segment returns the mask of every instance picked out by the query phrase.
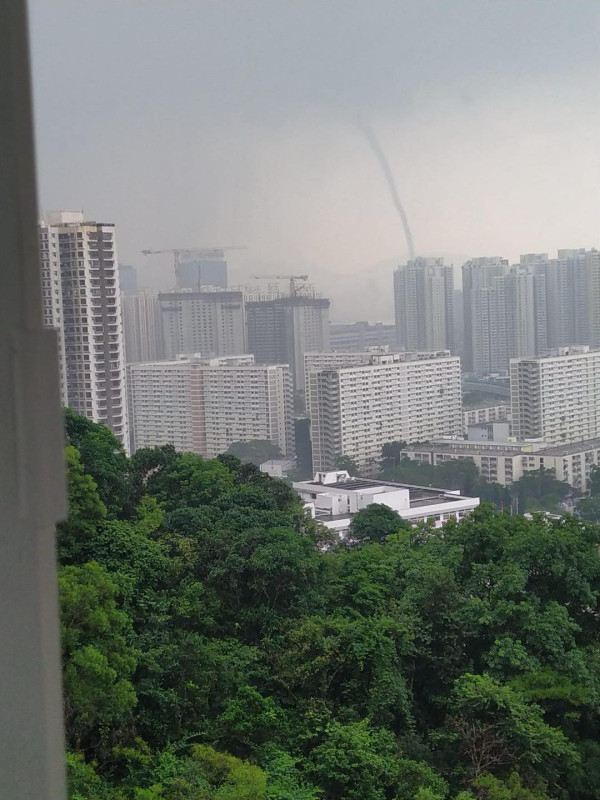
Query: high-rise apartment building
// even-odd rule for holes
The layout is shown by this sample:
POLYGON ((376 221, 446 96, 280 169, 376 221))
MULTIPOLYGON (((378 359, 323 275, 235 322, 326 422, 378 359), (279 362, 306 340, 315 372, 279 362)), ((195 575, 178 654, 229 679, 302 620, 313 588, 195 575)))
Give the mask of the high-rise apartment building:
POLYGON ((306 353, 304 357, 305 394, 307 398, 309 389, 308 380, 311 372, 350 366, 356 365, 369 364, 374 354, 379 350, 383 353, 387 348, 374 348, 360 352, 344 352, 338 351, 306 353))
POLYGON ((133 450, 169 443, 179 450, 195 452, 210 458, 226 451, 236 441, 267 440, 276 444, 287 458, 294 457, 293 401, 291 375, 288 365, 256 365, 251 355, 210 359, 192 356, 167 361, 133 364, 128 366, 128 381, 133 450))
POLYGON ((508 269, 508 261, 499 257, 484 257, 469 260, 462 266, 463 286, 464 348, 463 353, 463 365, 465 370, 480 375, 507 369, 508 363, 506 333, 506 315, 503 279, 508 269))
POLYGON ((213 357, 244 354, 247 350, 246 343, 244 317, 244 299, 241 291, 208 291, 196 292, 187 290, 162 293, 158 294, 163 342, 163 354, 166 359, 172 359, 183 353, 200 353, 206 357, 213 357))
POLYGON ((452 266, 445 266, 442 258, 423 258, 419 257, 398 268, 394 274, 394 286, 395 320, 398 346, 406 350, 434 350, 454 347, 454 283, 452 266))
POLYGON ((538 274, 544 275, 546 282, 547 327, 548 346, 552 348, 573 344, 587 344, 600 347, 600 252, 596 250, 574 249, 558 250, 557 259, 549 259, 547 254, 530 254, 521 257, 521 262, 526 260, 538 274))
POLYGON ((257 363, 287 363, 291 368, 295 391, 304 392, 304 356, 306 352, 330 351, 329 326, 329 314, 330 300, 311 294, 298 294, 288 296, 277 296, 272 298, 246 301, 246 314, 249 352, 254 353, 257 363))
POLYGON ((41 221, 38 228, 40 260, 43 321, 46 327, 53 328, 58 331, 59 345, 59 360, 61 400, 64 406, 68 406, 66 359, 64 341, 63 314, 62 283, 58 236, 58 230, 47 222, 41 221))
POLYGON ((513 358, 543 354, 548 348, 548 344, 546 279, 544 275, 522 266, 514 266, 504 278, 507 348, 507 357, 513 358))
POLYGON ((394 441, 416 442, 447 435, 459 437, 462 433, 461 373, 459 357, 451 356, 449 351, 434 352, 371 354, 370 364, 310 370, 307 374, 307 408, 310 419, 314 472, 334 469, 336 457, 343 455, 350 457, 364 470, 375 469, 381 455, 381 448, 386 443, 394 441))
POLYGON ((551 444, 563 444, 600 437, 600 350, 592 350, 587 345, 559 348, 554 354, 542 357, 514 359, 510 365, 512 431, 517 440, 540 438, 551 444))
POLYGON ((125 391, 125 368, 119 280, 114 225, 84 220, 82 212, 62 212, 51 213, 39 228, 44 316, 46 324, 59 328, 64 402, 74 411, 107 426, 125 446, 129 446, 128 424, 125 391))
POLYGON ((525 258, 522 264, 510 267, 505 259, 495 258, 481 258, 472 260, 463 265, 463 312, 465 329, 464 364, 466 371, 482 376, 507 370, 510 358, 538 355, 548 348, 547 329, 547 304, 546 277, 530 259, 538 258, 532 255, 525 258))
POLYGON ((161 360, 163 353, 163 342, 160 310, 157 292, 146 291, 135 294, 127 295, 123 294, 121 298, 126 362, 130 363, 161 360))

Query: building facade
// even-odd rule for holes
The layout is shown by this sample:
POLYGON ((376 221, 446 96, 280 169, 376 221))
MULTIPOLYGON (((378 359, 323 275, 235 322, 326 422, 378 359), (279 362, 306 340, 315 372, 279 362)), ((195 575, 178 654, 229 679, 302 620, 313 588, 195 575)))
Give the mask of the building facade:
POLYGON ((502 405, 484 406, 469 408, 463 410, 463 418, 465 434, 469 425, 488 422, 501 421, 510 419, 510 407, 507 403, 502 405))
POLYGON ((313 472, 335 469, 336 458, 342 455, 350 457, 362 470, 374 470, 380 458, 382 445, 394 441, 419 442, 441 435, 458 436, 462 433, 461 379, 460 359, 450 355, 447 350, 429 353, 407 353, 371 354, 369 364, 309 370, 307 374, 307 408, 311 424, 311 437, 313 452, 313 472))
POLYGON ((538 355, 548 351, 548 336, 545 276, 525 267, 514 266, 504 278, 507 348, 507 357, 514 358, 538 355))
POLYGON ((214 357, 244 354, 247 350, 246 343, 244 319, 244 300, 242 291, 207 291, 198 292, 188 290, 162 293, 158 295, 163 343, 162 347, 164 358, 170 360, 183 353, 200 353, 206 357, 214 357))
POLYGON ((526 471, 539 468, 539 463, 534 450, 542 445, 490 441, 483 443, 462 440, 452 441, 438 441, 434 441, 407 448, 402 454, 413 460, 437 466, 447 461, 466 460, 473 462, 484 480, 507 486, 520 479, 526 471))
POLYGON ((62 385, 63 401, 75 412, 107 426, 125 446, 129 447, 124 345, 119 279, 114 224, 85 221, 82 213, 61 211, 50 214, 39 228, 44 321, 52 327, 58 327, 61 351, 62 385))
POLYGON ((64 339, 62 285, 61 268, 57 228, 43 221, 39 223, 38 232, 40 259, 43 323, 46 327, 56 329, 58 333, 59 345, 59 366, 61 399, 63 406, 68 406, 66 359, 64 339))
POLYGON ((546 277, 539 269, 533 260, 536 256, 531 255, 522 259, 522 264, 509 267, 507 260, 495 257, 474 259, 463 265, 463 315, 465 327, 464 365, 466 371, 480 376, 507 371, 510 358, 539 355, 548 349, 548 333, 546 277))
POLYGON ((232 443, 259 439, 271 441, 278 446, 286 458, 294 458, 293 401, 291 375, 287 365, 256 365, 252 354, 237 357, 207 358, 191 356, 168 361, 133 364, 128 366, 128 381, 133 449, 171 443, 178 450, 194 452, 210 458, 225 452, 232 443))
POLYGON ((550 444, 566 444, 600 437, 600 350, 594 350, 585 345, 560 348, 552 355, 543 357, 515 359, 510 362, 511 411, 513 435, 519 440, 539 438, 550 444))
POLYGON ((329 326, 329 299, 307 294, 298 294, 287 296, 279 296, 262 300, 247 300, 246 307, 248 349, 255 357, 258 364, 287 363, 291 368, 295 391, 302 393, 304 389, 304 355, 308 352, 324 352, 330 350, 329 326))
POLYGON ((161 360, 163 356, 163 342, 160 309, 158 299, 158 293, 148 291, 129 295, 123 294, 121 301, 124 333, 126 362, 131 363, 161 360))
POLYGON ((463 364, 465 371, 484 375, 507 368, 505 317, 504 296, 499 290, 498 281, 502 281, 508 268, 508 260, 498 257, 481 257, 466 262, 462 268, 464 337, 463 364))
POLYGON ((547 254, 529 254, 521 257, 521 262, 529 263, 537 273, 544 276, 546 284, 547 326, 548 347, 553 348, 576 344, 600 345, 600 252, 594 249, 590 250, 580 249, 559 249, 556 259, 549 259, 547 254))
POLYGON ((417 258, 401 266, 394 272, 394 297, 397 346, 405 350, 434 350, 454 348, 454 290, 453 267, 444 265, 442 258, 417 258))
POLYGON ((600 438, 565 445, 547 446, 542 443, 496 442, 479 443, 464 441, 434 441, 404 450, 402 454, 411 459, 436 466, 450 460, 465 459, 473 462, 484 479, 507 486, 520 479, 525 473, 542 469, 553 471, 557 480, 563 481, 578 491, 585 493, 589 491, 592 470, 600 464, 600 438))

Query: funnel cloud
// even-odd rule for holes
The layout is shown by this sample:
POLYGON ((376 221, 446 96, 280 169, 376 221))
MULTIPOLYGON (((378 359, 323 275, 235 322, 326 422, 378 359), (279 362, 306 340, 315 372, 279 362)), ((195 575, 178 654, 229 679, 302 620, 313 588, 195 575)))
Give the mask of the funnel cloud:
POLYGON ((391 168, 387 159, 372 128, 363 120, 358 120, 359 127, 365 136, 373 153, 378 161, 388 185, 392 199, 394 205, 402 222, 407 246, 409 253, 409 257, 412 261, 415 255, 413 238, 406 213, 400 199, 394 177, 391 168))

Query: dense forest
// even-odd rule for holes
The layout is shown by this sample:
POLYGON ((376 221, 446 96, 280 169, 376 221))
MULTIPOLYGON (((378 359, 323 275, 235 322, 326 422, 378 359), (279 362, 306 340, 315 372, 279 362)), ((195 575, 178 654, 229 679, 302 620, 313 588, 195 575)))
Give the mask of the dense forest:
POLYGON ((65 717, 70 800, 550 800, 596 800, 600 795, 600 648, 599 644, 600 528, 582 519, 511 516, 486 505, 460 523, 447 523, 442 531, 401 526, 379 508, 358 520, 352 547, 331 543, 321 527, 308 518, 291 488, 229 454, 211 461, 162 446, 127 457, 108 429, 66 412, 70 515, 58 528, 65 717))

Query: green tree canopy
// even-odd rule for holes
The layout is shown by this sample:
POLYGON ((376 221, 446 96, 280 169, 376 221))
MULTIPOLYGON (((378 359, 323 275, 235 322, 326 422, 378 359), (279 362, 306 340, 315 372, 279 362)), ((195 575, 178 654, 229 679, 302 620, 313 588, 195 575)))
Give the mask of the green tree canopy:
POLYGON ((280 448, 273 442, 265 440, 251 440, 247 441, 241 441, 232 443, 228 448, 227 452, 235 456, 243 462, 248 462, 258 466, 267 461, 275 459, 282 459, 283 455, 280 448))
POLYGON ((360 542, 368 541, 375 542, 381 542, 390 535, 409 528, 411 526, 395 511, 384 504, 373 503, 358 512, 353 516, 350 524, 349 539, 360 542))
MULTIPOLYGON (((417 800, 596 800, 600 795, 600 527, 578 516, 511 515, 485 503, 459 522, 411 527, 385 505, 371 505, 353 517, 353 535, 361 546, 332 548, 290 487, 229 453, 210 460, 164 447, 142 450, 129 460, 102 427, 67 414, 72 438, 67 447, 70 515, 59 527, 61 624, 70 800, 417 800)), ((392 470, 412 483, 472 481, 472 464, 450 464, 441 469, 402 460, 392 470)), ((554 489, 554 478, 543 473, 530 481, 541 505, 554 489)))

